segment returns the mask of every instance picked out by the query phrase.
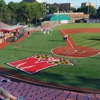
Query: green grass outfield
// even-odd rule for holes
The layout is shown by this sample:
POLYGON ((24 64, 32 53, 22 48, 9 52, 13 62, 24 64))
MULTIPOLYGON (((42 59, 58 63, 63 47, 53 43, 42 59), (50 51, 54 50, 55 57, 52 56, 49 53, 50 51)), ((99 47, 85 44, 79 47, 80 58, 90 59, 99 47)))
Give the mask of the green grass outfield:
MULTIPOLYGON (((28 37, 26 39, 19 43, 13 43, 4 48, 5 49, 0 50, 0 65, 14 72, 25 76, 26 77, 31 77, 32 79, 39 80, 50 83, 54 84, 58 84, 68 86, 73 86, 85 88, 96 89, 100 89, 100 62, 100 55, 94 57, 84 58, 67 58, 66 56, 66 59, 78 60, 80 62, 75 63, 76 66, 72 67, 74 66, 61 65, 49 68, 41 71, 32 75, 29 75, 16 69, 6 65, 7 62, 14 61, 25 58, 31 56, 35 54, 52 54, 51 51, 54 48, 66 45, 62 38, 59 27, 57 27, 52 31, 52 35, 43 35, 43 33, 41 32, 35 32, 28 37), (14 48, 15 45, 19 45, 18 44, 22 46, 21 48, 14 48)), ((100 49, 100 42, 99 37, 100 39, 100 33, 93 34, 93 33, 90 34, 86 33, 82 34, 78 33, 79 34, 71 34, 71 37, 77 45, 79 45, 91 47, 96 49, 100 49), (91 38, 99 38, 96 40, 91 38)), ((100 24, 89 24, 85 23, 79 24, 70 24, 62 25, 61 27, 62 29, 81 28, 99 28, 100 26, 100 24)))

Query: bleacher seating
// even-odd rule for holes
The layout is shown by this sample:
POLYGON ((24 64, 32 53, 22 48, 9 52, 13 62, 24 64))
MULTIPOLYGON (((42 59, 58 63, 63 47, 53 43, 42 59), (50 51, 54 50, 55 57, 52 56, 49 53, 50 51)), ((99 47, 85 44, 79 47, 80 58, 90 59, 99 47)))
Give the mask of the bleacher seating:
MULTIPOLYGON (((66 90, 56 89, 48 87, 46 87, 35 85, 20 81, 16 80, 17 81, 13 80, 10 80, 10 78, 6 78, 2 76, 0 76, 0 86, 7 90, 8 91, 15 96, 20 97, 22 97, 26 96, 25 100, 100 100, 100 94, 96 94, 82 93, 70 91, 66 90), (2 81, 5 80, 7 81, 2 81)), ((1 96, 0 94, 0 98, 4 98, 1 96)))
POLYGON ((6 27, 10 26, 9 25, 2 22, 0 22, 0 24, 1 28, 6 27))

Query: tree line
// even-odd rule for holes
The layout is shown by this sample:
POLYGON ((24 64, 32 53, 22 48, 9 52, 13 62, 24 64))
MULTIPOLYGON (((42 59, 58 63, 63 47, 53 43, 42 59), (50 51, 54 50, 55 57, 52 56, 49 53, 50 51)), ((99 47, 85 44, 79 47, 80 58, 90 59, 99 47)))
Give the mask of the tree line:
MULTIPOLYGON (((40 18, 44 18, 42 17, 46 16, 46 6, 43 5, 45 4, 39 3, 35 0, 35 1, 30 3, 23 1, 25 0, 20 1, 22 2, 16 3, 12 1, 7 4, 6 4, 4 0, 0 0, 0 21, 5 22, 3 23, 8 23, 12 24, 20 22, 23 23, 28 24, 26 23, 30 23, 34 20, 37 25, 37 20, 40 18)), ((84 12, 85 14, 89 14, 88 13, 92 16, 100 16, 100 7, 97 9, 92 6, 83 6, 76 9, 74 8, 70 8, 71 11, 76 12, 84 12)), ((53 13, 57 12, 57 8, 54 8, 50 6, 49 9, 49 14, 53 14, 53 13)), ((65 10, 60 8, 59 10, 63 11, 65 10)))
POLYGON ((0 20, 5 23, 11 23, 9 24, 19 23, 17 22, 26 23, 24 24, 30 23, 34 18, 35 22, 36 23, 37 23, 37 19, 38 19, 45 16, 46 15, 45 10, 46 9, 44 5, 40 3, 39 3, 36 1, 35 1, 31 3, 25 2, 24 0, 19 3, 12 2, 12 1, 7 4, 6 4, 4 0, 0 0, 0 20))

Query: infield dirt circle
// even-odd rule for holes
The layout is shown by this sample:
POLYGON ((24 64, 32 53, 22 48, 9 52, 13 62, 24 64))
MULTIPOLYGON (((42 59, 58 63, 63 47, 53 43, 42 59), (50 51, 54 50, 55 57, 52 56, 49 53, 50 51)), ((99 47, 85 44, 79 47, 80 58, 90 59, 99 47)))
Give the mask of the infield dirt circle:
MULTIPOLYGON (((80 57, 78 58, 82 57, 80 58, 85 57, 92 57, 98 55, 100 52, 100 50, 97 50, 92 48, 80 46, 77 46, 74 42, 70 37, 69 35, 68 38, 66 42, 67 46, 59 47, 53 49, 52 52, 53 53, 57 55, 69 57, 78 57, 76 58, 80 57)), ((100 28, 83 28, 81 29, 73 29, 61 30, 62 35, 67 34, 83 33, 87 32, 92 33, 90 32, 94 33, 92 32, 96 33, 94 32, 100 32, 100 28)))

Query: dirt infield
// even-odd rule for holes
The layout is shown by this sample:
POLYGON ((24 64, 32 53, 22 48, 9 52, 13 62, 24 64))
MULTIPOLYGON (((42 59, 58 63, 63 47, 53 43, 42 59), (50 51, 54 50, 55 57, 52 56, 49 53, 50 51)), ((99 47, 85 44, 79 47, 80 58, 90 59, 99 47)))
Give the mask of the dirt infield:
MULTIPOLYGON (((100 50, 98 50, 91 48, 87 47, 77 46, 74 42, 70 37, 69 35, 68 38, 67 43, 66 41, 67 46, 59 47, 53 49, 52 52, 57 55, 69 57, 77 57, 79 58, 82 57, 80 58, 85 57, 92 57, 98 55, 100 52, 100 50)), ((89 33, 93 32, 95 33, 96 32, 100 32, 100 28, 90 28, 86 29, 88 28, 84 28, 82 29, 75 29, 61 30, 62 35, 67 34, 71 34, 80 33, 91 32, 89 33)))

